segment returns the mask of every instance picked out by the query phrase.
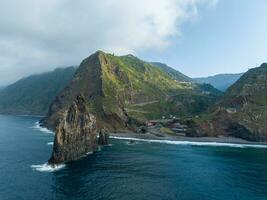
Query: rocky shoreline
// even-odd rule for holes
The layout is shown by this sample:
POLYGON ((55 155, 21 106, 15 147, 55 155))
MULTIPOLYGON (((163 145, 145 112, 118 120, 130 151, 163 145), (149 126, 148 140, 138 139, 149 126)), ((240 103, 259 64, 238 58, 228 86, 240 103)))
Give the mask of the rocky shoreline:
POLYGON ((239 144, 258 145, 266 145, 267 148, 267 142, 253 142, 238 138, 221 136, 217 137, 195 137, 177 136, 173 136, 165 134, 166 135, 162 136, 161 137, 148 132, 149 133, 142 133, 144 134, 139 133, 127 132, 128 133, 122 132, 124 133, 109 133, 110 137, 113 138, 119 137, 122 138, 145 139, 143 140, 159 140, 178 141, 197 142, 213 142, 220 143, 239 144))
POLYGON ((174 141, 185 141, 180 143, 207 142, 211 145, 225 145, 225 143, 242 144, 249 146, 260 144, 267 145, 266 120, 267 115, 266 104, 266 79, 267 65, 252 69, 246 73, 223 95, 215 89, 208 85, 199 85, 192 82, 176 81, 165 72, 152 65, 133 56, 117 56, 98 51, 96 53, 83 60, 69 84, 57 96, 50 106, 47 116, 40 121, 41 125, 55 131, 55 137, 53 151, 48 163, 55 164, 67 162, 77 159, 88 152, 92 152, 100 145, 108 145, 108 132, 114 133, 113 137, 121 137, 134 144, 134 140, 155 140, 170 143, 174 141))

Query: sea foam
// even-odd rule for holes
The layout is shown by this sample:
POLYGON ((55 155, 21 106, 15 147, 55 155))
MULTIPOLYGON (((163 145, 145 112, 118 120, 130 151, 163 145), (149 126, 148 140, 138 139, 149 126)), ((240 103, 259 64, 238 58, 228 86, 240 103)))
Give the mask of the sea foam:
POLYGON ((246 147, 255 148, 267 148, 267 145, 251 144, 242 144, 232 143, 214 142, 204 142, 186 141, 177 141, 165 140, 147 139, 136 138, 124 137, 114 136, 110 136, 110 138, 122 140, 130 140, 155 143, 159 143, 177 145, 182 145, 201 146, 206 146, 221 147, 225 147, 244 148, 248 148, 246 147))
POLYGON ((52 172, 57 171, 64 168, 66 166, 65 164, 55 165, 50 165, 47 163, 39 165, 31 165, 31 168, 37 171, 42 172, 52 172))
POLYGON ((46 128, 40 126, 40 124, 38 120, 37 122, 35 122, 34 126, 31 128, 37 129, 42 132, 47 133, 53 134, 55 133, 46 128))
POLYGON ((47 145, 53 145, 55 143, 53 142, 48 142, 47 145))

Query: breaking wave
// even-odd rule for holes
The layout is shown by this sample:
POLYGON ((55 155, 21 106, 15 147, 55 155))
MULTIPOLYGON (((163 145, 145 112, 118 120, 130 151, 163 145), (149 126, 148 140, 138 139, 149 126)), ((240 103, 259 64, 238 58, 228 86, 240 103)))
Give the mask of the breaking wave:
POLYGON ((40 124, 38 120, 37 122, 35 122, 34 126, 31 128, 37 129, 42 132, 47 133, 53 134, 55 133, 46 128, 40 126, 40 124))
POLYGON ((90 155, 94 153, 90 151, 91 152, 87 152, 86 155, 90 155))
POLYGON ((124 137, 114 136, 110 136, 110 138, 122 140, 130 140, 155 143, 159 143, 177 145, 182 145, 201 146, 206 146, 221 147, 225 147, 244 148, 248 148, 246 147, 255 148, 267 148, 267 145, 251 144, 242 144, 232 143, 214 142, 203 142, 185 141, 177 141, 165 140, 147 139, 136 138, 124 137))
POLYGON ((51 142, 48 142, 47 145, 53 145, 55 143, 51 142))
POLYGON ((31 165, 31 168, 37 171, 42 172, 52 172, 57 171, 64 168, 66 166, 65 164, 55 165, 50 165, 47 163, 39 165, 31 165))

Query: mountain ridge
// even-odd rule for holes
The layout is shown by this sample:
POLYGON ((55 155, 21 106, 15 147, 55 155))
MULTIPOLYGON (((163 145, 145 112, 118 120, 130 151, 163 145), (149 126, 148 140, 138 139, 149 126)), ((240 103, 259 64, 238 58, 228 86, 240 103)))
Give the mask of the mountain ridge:
POLYGON ((240 78, 244 73, 235 73, 233 74, 229 73, 225 73, 223 74, 217 74, 212 76, 202 77, 193 78, 193 80, 197 82, 198 83, 206 83, 210 84, 214 87, 224 92, 240 78))
POLYGON ((42 115, 46 114, 48 110, 50 104, 53 100, 59 91, 63 89, 72 77, 76 69, 75 67, 67 67, 65 68, 58 68, 52 71, 39 74, 35 74, 21 79, 10 85, 0 90, 0 113, 7 114, 21 114, 42 115))
POLYGON ((220 97, 221 93, 209 85, 202 85, 175 79, 162 69, 159 68, 132 55, 118 56, 100 51, 98 51, 83 60, 69 83, 57 96, 50 106, 49 111, 46 117, 42 119, 41 124, 46 127, 56 132, 52 156, 50 160, 54 163, 67 161, 75 159, 85 153, 85 146, 82 138, 89 138, 84 140, 93 147, 96 142, 94 139, 97 133, 108 131, 109 132, 141 132, 149 119, 160 119, 166 116, 178 116, 180 117, 194 115, 204 111, 220 97), (89 119, 95 119, 93 123, 94 130, 86 126, 88 125, 85 121, 89 119), (80 133, 78 130, 86 130, 89 128, 91 134, 80 133), (77 150, 74 150, 73 144, 81 144, 77 150))
POLYGON ((240 79, 229 88, 215 108, 213 112, 209 114, 208 119, 203 121, 205 122, 201 124, 200 132, 209 135, 223 135, 230 136, 239 137, 243 139, 254 141, 267 141, 267 94, 267 64, 263 63, 260 67, 250 69, 242 75, 240 79))
POLYGON ((55 101, 51 104, 48 115, 43 124, 53 129, 54 125, 50 122, 56 121, 53 116, 71 102, 78 95, 82 94, 88 102, 91 112, 97 114, 104 113, 105 117, 116 115, 113 119, 124 119, 118 123, 124 123, 130 118, 140 119, 141 121, 155 117, 161 117, 162 115, 176 112, 180 110, 181 114, 193 113, 195 108, 204 109, 208 107, 205 101, 209 98, 208 102, 212 104, 221 93, 215 93, 213 88, 200 85, 194 83, 174 80, 168 73, 154 66, 131 55, 121 56, 117 56, 99 51, 83 60, 80 66, 77 70, 71 82, 57 97, 55 101), (190 111, 187 106, 180 107, 175 105, 175 101, 184 104, 187 98, 181 99, 172 94, 179 94, 193 100, 190 111), (173 103, 172 107, 169 111, 164 107, 168 101, 173 103), (201 105, 197 105, 198 98, 203 98, 201 105), (49 118, 54 119, 49 121, 49 118))
POLYGON ((179 81, 192 82, 193 80, 193 79, 185 75, 179 71, 171 67, 166 64, 159 62, 149 62, 153 65, 163 70, 169 74, 172 78, 179 81))

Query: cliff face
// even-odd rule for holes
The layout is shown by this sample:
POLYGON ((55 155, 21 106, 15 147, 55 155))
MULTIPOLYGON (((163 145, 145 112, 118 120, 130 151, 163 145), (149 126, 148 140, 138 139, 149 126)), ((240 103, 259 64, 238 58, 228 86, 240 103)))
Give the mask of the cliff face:
POLYGON ((83 60, 74 77, 70 83, 57 97, 50 107, 47 117, 42 121, 43 125, 53 130, 61 114, 77 95, 84 93, 87 109, 97 117, 97 129, 105 128, 112 131, 134 129, 148 119, 157 119, 162 117, 172 115, 176 117, 197 114, 208 108, 208 106, 216 101, 221 94, 214 92, 214 88, 206 87, 190 82, 186 82, 182 79, 181 81, 174 79, 166 72, 158 68, 131 55, 123 56, 116 56, 99 51, 83 60))
POLYGON ((251 69, 247 72, 232 86, 227 90, 221 101, 218 105, 213 113, 211 113, 210 120, 205 121, 200 123, 201 131, 203 134, 212 135, 224 135, 238 137, 249 140, 254 141, 267 141, 267 64, 263 64, 257 68, 251 69))
POLYGON ((50 163, 59 163, 74 160, 89 151, 93 151, 97 144, 103 145, 107 144, 108 135, 105 132, 112 131, 139 131, 140 127, 146 120, 151 119, 160 118, 165 115, 181 116, 197 114, 204 110, 211 104, 215 102, 220 95, 214 88, 200 85, 190 82, 179 81, 174 79, 162 70, 131 55, 123 56, 116 56, 99 51, 82 61, 82 62, 68 86, 59 94, 51 105, 47 116, 41 121, 42 125, 54 130, 56 133, 53 151, 50 163), (96 134, 100 134, 98 140, 96 140, 96 134))
POLYGON ((57 121, 61 118, 62 112, 64 112, 71 103, 78 95, 83 94, 86 102, 90 97, 94 98, 102 95, 101 89, 102 85, 101 77, 100 64, 99 59, 96 59, 98 55, 94 55, 82 61, 73 78, 70 82, 56 97, 54 101, 51 104, 47 116, 42 121, 43 125, 50 129, 54 130, 56 126, 59 122, 57 121))
POLYGON ((85 154, 89 152, 93 152, 97 146, 97 139, 96 118, 91 114, 88 111, 85 104, 85 99, 81 96, 77 96, 77 99, 72 102, 72 103, 66 111, 62 113, 62 115, 55 129, 56 134, 54 139, 54 143, 52 155, 48 163, 55 164, 65 162, 78 159, 80 156, 85 154))

